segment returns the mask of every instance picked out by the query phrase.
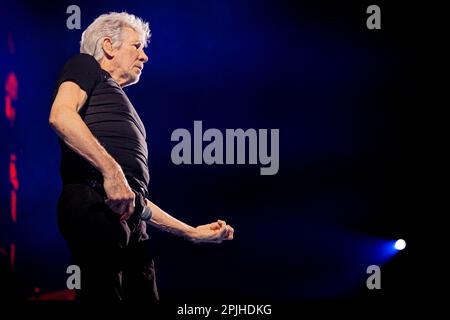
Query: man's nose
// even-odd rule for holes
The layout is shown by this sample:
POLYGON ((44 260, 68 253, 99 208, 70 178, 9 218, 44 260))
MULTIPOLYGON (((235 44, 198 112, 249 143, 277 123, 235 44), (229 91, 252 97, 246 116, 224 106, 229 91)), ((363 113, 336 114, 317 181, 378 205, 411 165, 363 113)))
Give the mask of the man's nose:
POLYGON ((144 63, 148 61, 149 59, 149 58, 145 53, 143 50, 139 58, 139 60, 143 62, 144 63))

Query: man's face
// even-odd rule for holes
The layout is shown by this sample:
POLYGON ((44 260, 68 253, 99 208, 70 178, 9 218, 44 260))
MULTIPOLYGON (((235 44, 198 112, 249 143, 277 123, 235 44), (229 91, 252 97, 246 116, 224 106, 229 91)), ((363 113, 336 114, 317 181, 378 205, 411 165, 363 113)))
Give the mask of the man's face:
POLYGON ((140 38, 138 33, 133 29, 126 26, 122 31, 122 43, 120 47, 116 49, 113 60, 114 68, 116 69, 120 79, 124 81, 122 85, 124 87, 138 82, 143 68, 144 63, 148 61, 148 57, 144 51, 144 44, 140 38))

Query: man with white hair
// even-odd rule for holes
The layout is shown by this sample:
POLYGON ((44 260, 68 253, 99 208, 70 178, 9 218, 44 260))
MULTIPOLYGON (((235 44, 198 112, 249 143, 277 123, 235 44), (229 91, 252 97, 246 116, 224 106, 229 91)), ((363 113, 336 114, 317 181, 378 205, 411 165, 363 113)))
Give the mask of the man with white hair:
POLYGON ((82 33, 80 54, 73 57, 66 63, 60 75, 49 119, 49 123, 59 136, 62 154, 61 171, 63 187, 58 203, 58 225, 71 250, 72 260, 81 269, 81 289, 77 290, 77 299, 84 301, 102 301, 131 300, 154 301, 159 300, 155 279, 153 262, 149 252, 145 221, 153 226, 173 233, 194 242, 208 242, 219 243, 233 238, 234 229, 221 220, 196 227, 189 226, 166 213, 148 199, 149 170, 145 128, 135 109, 123 91, 124 87, 138 82, 144 66, 148 58, 144 51, 150 36, 149 24, 133 15, 122 12, 101 15, 82 33))

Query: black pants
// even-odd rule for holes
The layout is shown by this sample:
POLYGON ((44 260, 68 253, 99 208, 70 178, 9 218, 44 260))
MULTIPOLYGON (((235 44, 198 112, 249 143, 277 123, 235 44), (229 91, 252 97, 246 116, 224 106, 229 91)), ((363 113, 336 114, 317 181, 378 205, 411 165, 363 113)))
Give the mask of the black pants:
POLYGON ((80 267, 81 275, 81 289, 76 290, 77 301, 101 302, 125 300, 126 301, 155 302, 159 300, 155 278, 154 264, 151 255, 148 240, 141 241, 142 231, 139 221, 130 219, 125 222, 120 222, 119 215, 110 210, 104 202, 104 197, 100 192, 85 184, 65 184, 58 202, 58 225, 71 251, 72 263, 80 267))

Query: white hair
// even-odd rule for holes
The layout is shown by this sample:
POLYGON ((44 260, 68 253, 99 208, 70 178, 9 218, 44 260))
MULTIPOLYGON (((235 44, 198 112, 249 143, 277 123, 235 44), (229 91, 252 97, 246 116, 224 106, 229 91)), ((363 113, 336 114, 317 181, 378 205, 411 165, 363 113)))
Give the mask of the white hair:
POLYGON ((104 52, 102 48, 103 38, 110 38, 114 48, 118 48, 122 43, 122 32, 124 27, 130 27, 138 33, 140 37, 142 45, 146 46, 151 36, 149 24, 135 15, 124 12, 119 13, 115 12, 109 12, 111 13, 101 15, 90 24, 82 34, 80 45, 80 52, 92 55, 98 62, 104 57, 104 52))

